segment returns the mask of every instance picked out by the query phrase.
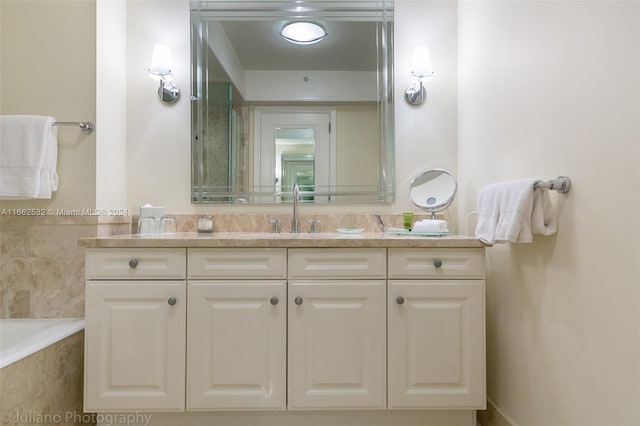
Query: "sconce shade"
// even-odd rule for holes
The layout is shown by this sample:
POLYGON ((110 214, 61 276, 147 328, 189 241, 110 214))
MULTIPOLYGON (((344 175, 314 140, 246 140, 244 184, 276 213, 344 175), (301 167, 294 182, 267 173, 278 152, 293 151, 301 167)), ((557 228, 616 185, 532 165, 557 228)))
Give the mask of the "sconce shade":
POLYGON ((160 81, 158 91, 158 95, 161 100, 166 103, 174 103, 179 99, 180 91, 177 85, 172 81, 173 77, 171 74, 171 61, 170 50, 168 46, 160 44, 156 44, 153 50, 151 62, 149 69, 149 76, 160 81))
POLYGON ((171 72, 170 66, 171 62, 170 50, 168 46, 160 44, 156 44, 154 47, 151 62, 149 69, 150 75, 154 77, 161 77, 170 74, 171 72))
POLYGON ((405 98, 408 103, 412 105, 419 105, 423 103, 426 98, 426 90, 423 83, 426 81, 432 80, 434 72, 432 67, 429 49, 425 46, 419 46, 414 50, 411 63, 410 87, 405 92, 405 98))
POLYGON ((433 71, 429 49, 425 46, 420 46, 415 49, 413 54, 411 71, 413 75, 426 80, 431 79, 433 75, 433 71))
POLYGON ((284 26, 281 32, 282 37, 292 43, 305 45, 317 43, 326 37, 327 33, 322 26, 312 22, 307 22, 302 21, 290 23, 284 26))

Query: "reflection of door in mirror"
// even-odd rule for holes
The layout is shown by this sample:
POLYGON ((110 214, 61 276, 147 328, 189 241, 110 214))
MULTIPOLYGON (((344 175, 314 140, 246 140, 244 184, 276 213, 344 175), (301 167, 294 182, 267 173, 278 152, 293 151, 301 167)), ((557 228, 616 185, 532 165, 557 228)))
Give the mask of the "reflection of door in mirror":
MULTIPOLYGON (((255 191, 271 194, 292 191, 293 184, 297 181, 302 191, 329 192, 335 185, 336 178, 335 159, 336 148, 335 129, 335 109, 319 107, 314 109, 295 107, 255 107, 253 111, 254 123, 254 135, 253 144, 254 168, 253 179, 255 191)), ((279 202, 288 198, 278 197, 271 201, 279 202)), ((318 198, 301 197, 301 200, 318 200, 318 198)))

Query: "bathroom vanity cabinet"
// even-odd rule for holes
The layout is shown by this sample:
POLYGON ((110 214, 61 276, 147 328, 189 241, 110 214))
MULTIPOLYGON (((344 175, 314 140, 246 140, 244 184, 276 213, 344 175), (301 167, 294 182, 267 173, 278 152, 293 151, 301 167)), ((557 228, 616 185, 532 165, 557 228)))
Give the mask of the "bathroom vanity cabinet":
POLYGON ((88 247, 86 254, 85 411, 167 411, 206 412, 210 411, 383 410, 473 410, 485 407, 484 248, 322 247, 185 247, 88 247))
POLYGON ((335 248, 331 249, 288 249, 289 296, 288 301, 288 367, 289 409, 325 409, 336 408, 367 409, 386 408, 386 250, 382 248, 335 248))
POLYGON ((187 410, 200 411, 231 409, 237 410, 260 409, 286 409, 286 328, 287 322, 286 249, 213 249, 190 249, 188 256, 188 332, 187 355, 188 396, 186 403, 187 410))
POLYGON ((389 270, 388 275, 388 367, 388 408, 456 407, 479 408, 486 404, 484 372, 485 367, 484 256, 483 250, 471 249, 388 249, 389 270))
POLYGON ((160 249, 88 250, 86 254, 85 331, 85 372, 84 401, 85 411, 90 412, 118 409, 131 410, 140 409, 166 411, 179 411, 184 409, 185 385, 186 300, 186 249, 160 249))

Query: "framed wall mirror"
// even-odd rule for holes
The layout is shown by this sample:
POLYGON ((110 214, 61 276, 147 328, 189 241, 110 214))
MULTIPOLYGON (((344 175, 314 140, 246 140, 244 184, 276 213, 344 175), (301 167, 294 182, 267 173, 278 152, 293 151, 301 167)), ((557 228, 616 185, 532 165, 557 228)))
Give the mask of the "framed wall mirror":
POLYGON ((391 203, 395 199, 393 120, 393 1, 259 0, 191 0, 192 112, 192 154, 191 187, 192 203, 290 203, 293 184, 297 182, 302 190, 301 201, 312 203, 391 203), (298 39, 282 31, 289 23, 313 23, 320 34, 311 33, 310 39, 298 39))

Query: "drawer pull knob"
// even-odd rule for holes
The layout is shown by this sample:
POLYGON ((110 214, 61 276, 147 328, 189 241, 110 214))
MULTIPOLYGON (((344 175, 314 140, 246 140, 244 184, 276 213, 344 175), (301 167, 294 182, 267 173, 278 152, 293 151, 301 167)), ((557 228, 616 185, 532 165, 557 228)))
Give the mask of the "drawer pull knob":
POLYGON ((278 297, 275 296, 271 297, 270 302, 273 306, 277 305, 279 301, 278 297))
POLYGON ((435 259, 433 263, 436 269, 437 268, 441 268, 443 265, 443 261, 439 259, 435 259))
POLYGON ((396 303, 400 305, 404 304, 405 300, 402 296, 398 296, 396 299, 396 303))
POLYGON ((172 306, 176 304, 177 300, 175 297, 169 297, 168 300, 168 304, 172 306))
POLYGON ((303 298, 299 296, 295 297, 294 301, 296 305, 301 305, 303 302, 303 298))
POLYGON ((130 268, 136 268, 138 264, 138 260, 136 259, 131 259, 128 264, 130 268))

